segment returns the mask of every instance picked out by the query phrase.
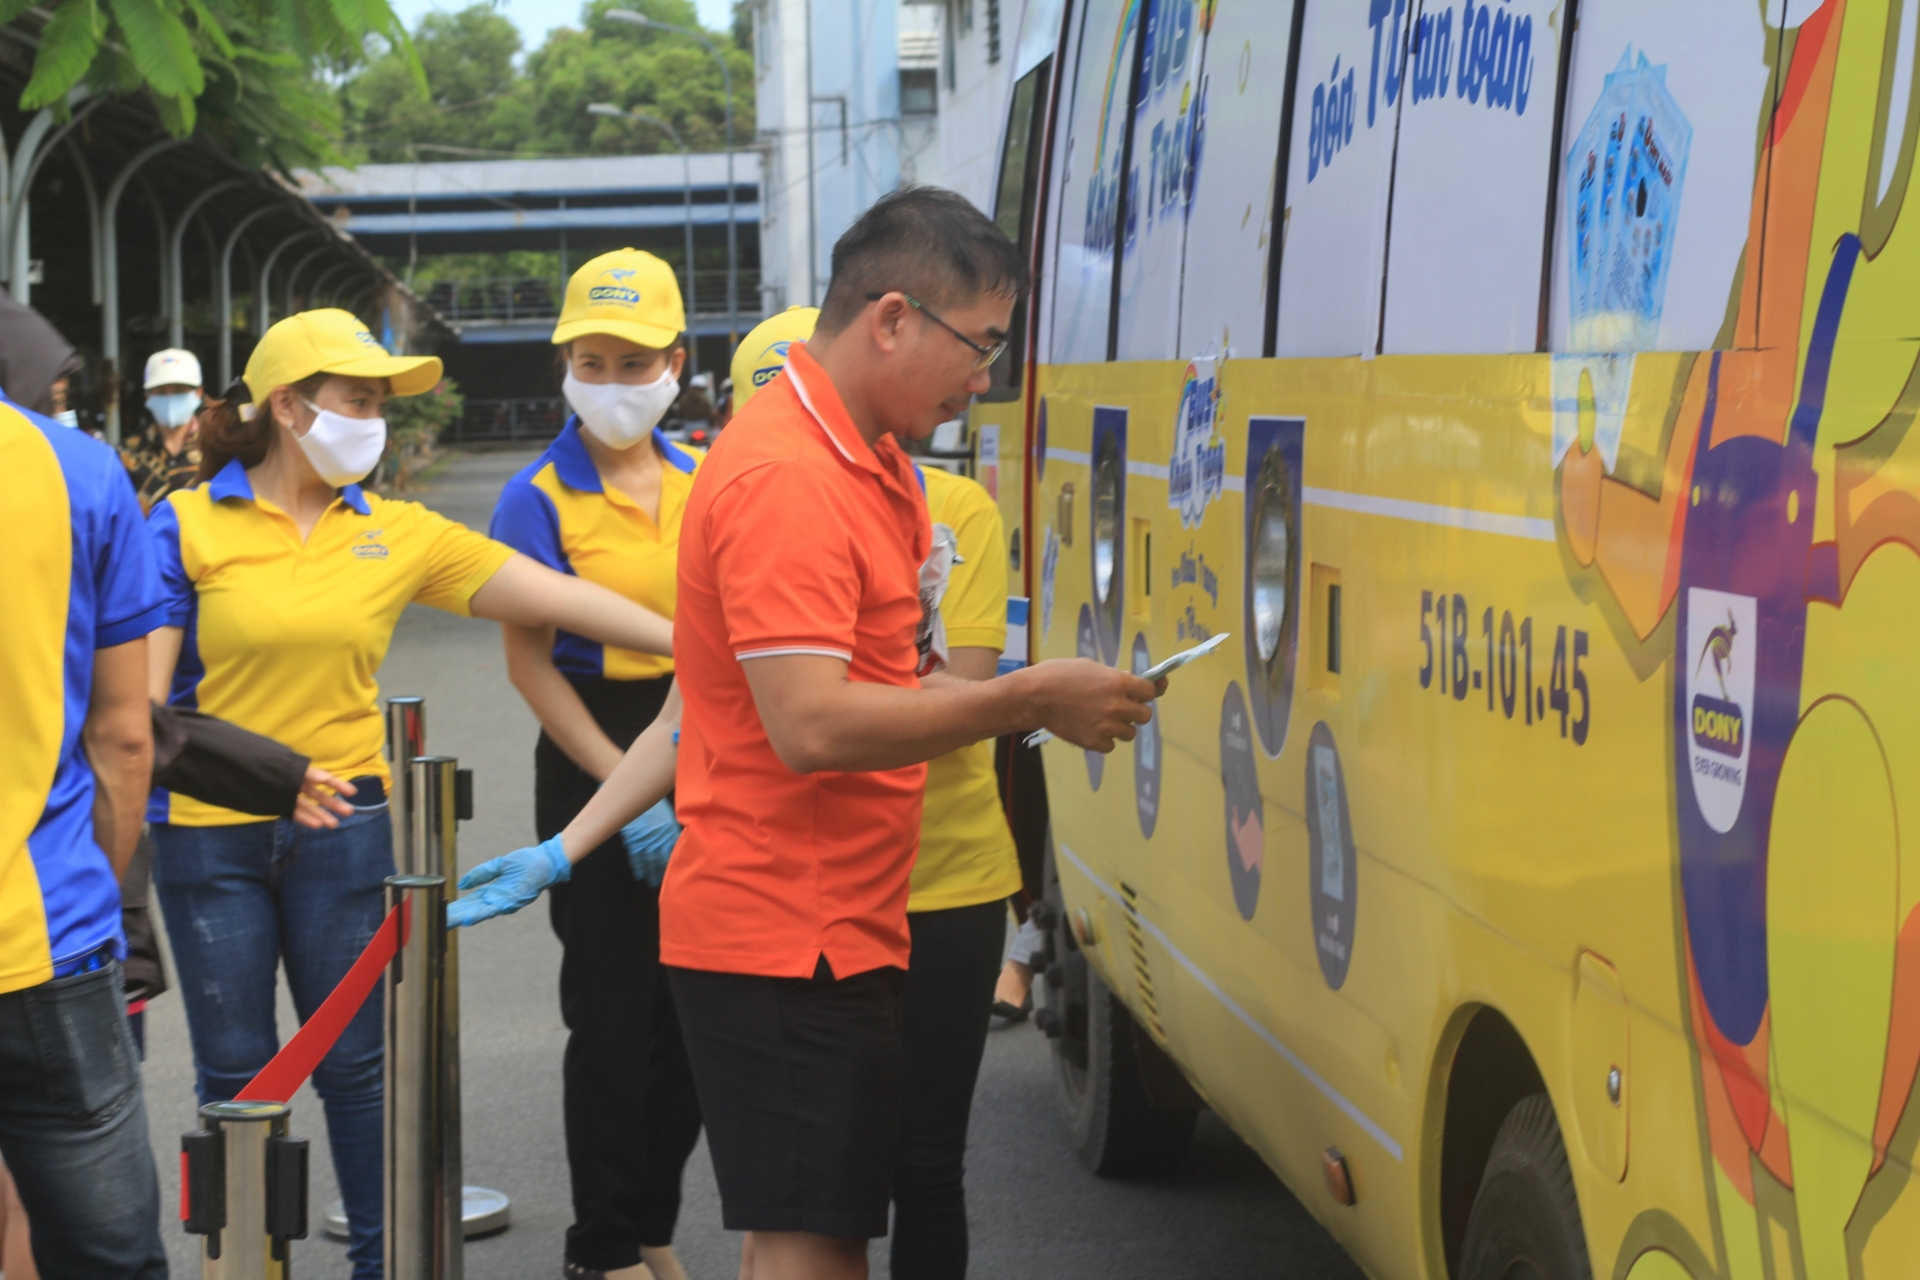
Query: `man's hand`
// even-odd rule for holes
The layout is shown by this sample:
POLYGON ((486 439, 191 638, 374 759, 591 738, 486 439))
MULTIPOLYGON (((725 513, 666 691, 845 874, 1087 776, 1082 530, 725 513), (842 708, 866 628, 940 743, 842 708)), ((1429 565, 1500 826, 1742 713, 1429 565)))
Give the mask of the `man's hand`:
POLYGON ((354 807, 341 796, 352 796, 356 790, 352 784, 311 763, 307 767, 300 794, 296 800, 293 821, 300 826, 312 829, 330 829, 338 826, 338 818, 352 815, 354 807))
POLYGON ((1027 693, 1041 714, 1043 726, 1060 738, 1088 750, 1111 753, 1117 740, 1133 740, 1139 726, 1152 717, 1151 701, 1167 689, 1166 677, 1153 684, 1136 675, 1106 666, 1088 658, 1045 660, 1019 673, 1029 685, 1027 693))

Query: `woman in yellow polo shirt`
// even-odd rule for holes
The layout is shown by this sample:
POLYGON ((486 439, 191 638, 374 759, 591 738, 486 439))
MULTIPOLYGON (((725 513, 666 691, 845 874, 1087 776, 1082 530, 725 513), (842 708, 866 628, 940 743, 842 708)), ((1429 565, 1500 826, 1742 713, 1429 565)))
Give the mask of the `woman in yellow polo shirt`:
MULTIPOLYGON (((559 1002, 570 1035, 563 1061, 563 1105, 575 1220, 566 1233, 563 1273, 570 1277, 596 1277, 645 1262, 660 1280, 685 1280, 671 1249, 684 1165, 700 1133, 700 1111, 659 953, 659 871, 635 861, 617 837, 584 855, 549 895, 550 924, 563 946, 559 1002)), ((600 584, 669 618, 674 613, 681 518, 699 457, 669 441, 657 425, 677 396, 685 355, 683 302, 671 267, 652 254, 625 249, 591 259, 572 276, 552 340, 562 355, 565 395, 574 411, 551 446, 504 487, 490 529, 492 536, 551 568, 600 584)), ((543 842, 569 824, 660 709, 673 680, 671 659, 602 645, 554 628, 504 627, 508 673, 543 727, 534 751, 536 835, 543 842)))
MULTIPOLYGON (((270 328, 249 359, 245 378, 203 423, 201 485, 169 495, 150 517, 168 598, 168 624, 150 640, 154 696, 216 715, 291 746, 350 785, 354 814, 330 830, 309 830, 158 792, 149 814, 156 848, 153 880, 168 923, 194 1047, 198 1094, 203 1102, 231 1098, 278 1050, 274 1007, 275 969, 284 961, 296 1009, 304 1021, 336 985, 380 925, 384 879, 393 873, 383 726, 375 677, 403 608, 414 601, 525 627, 554 626, 642 652, 671 652, 670 622, 598 585, 562 575, 422 507, 365 493, 358 484, 382 456, 386 396, 424 393, 440 379, 438 359, 393 357, 346 311, 319 310, 291 316, 270 328)), ((355 1280, 377 1280, 382 1270, 382 1013, 373 1000, 363 1007, 314 1075, 348 1217, 355 1280)))

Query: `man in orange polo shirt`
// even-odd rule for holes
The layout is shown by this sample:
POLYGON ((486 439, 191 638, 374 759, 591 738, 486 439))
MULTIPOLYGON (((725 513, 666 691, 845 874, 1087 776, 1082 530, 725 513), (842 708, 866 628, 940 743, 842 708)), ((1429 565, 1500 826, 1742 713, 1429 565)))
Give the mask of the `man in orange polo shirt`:
POLYGON ((675 805, 685 830, 663 885, 661 951, 680 1008, 729 1228, 748 1231, 752 1280, 866 1276, 866 1239, 885 1234, 900 1097, 899 989, 910 950, 905 910, 927 760, 978 740, 1043 726, 1087 749, 1108 750, 1148 719, 1154 685, 1088 660, 1045 662, 984 683, 915 675, 923 661, 922 571, 932 540, 922 484, 894 437, 923 438, 985 388, 1027 276, 1017 251, 985 216, 952 192, 912 187, 881 199, 835 245, 830 289, 814 336, 729 426, 697 475, 682 527, 675 657, 685 702, 675 805))

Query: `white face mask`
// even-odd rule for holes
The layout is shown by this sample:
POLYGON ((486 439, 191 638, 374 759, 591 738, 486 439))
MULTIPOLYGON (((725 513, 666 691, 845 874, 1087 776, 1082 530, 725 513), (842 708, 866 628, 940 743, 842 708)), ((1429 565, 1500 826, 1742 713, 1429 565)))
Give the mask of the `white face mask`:
POLYGON ((305 435, 296 437, 301 448, 320 476, 328 485, 337 488, 360 481, 378 465, 386 443, 386 425, 383 417, 367 418, 349 417, 305 402, 316 414, 316 419, 305 435))
POLYGON ((625 450, 645 439, 663 417, 678 396, 681 387, 669 367, 655 382, 638 385, 618 383, 590 384, 577 381, 569 367, 563 383, 564 396, 580 418, 584 427, 600 442, 615 450, 625 450))
POLYGON ((69 428, 78 428, 78 420, 77 411, 69 409, 61 411, 52 415, 55 421, 69 428))
POLYGON ((167 395, 152 395, 147 397, 146 404, 156 423, 167 430, 187 425, 201 403, 198 392, 188 391, 167 395))

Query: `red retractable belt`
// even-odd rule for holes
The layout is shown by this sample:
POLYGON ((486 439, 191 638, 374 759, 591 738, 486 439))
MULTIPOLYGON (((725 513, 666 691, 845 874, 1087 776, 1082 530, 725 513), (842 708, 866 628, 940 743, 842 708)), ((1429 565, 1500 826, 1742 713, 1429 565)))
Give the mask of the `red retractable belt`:
POLYGON ((404 899, 392 909, 358 959, 325 1001, 266 1066, 236 1095, 236 1100, 287 1102, 313 1072, 378 985, 383 972, 406 941, 410 928, 410 902, 404 899))

